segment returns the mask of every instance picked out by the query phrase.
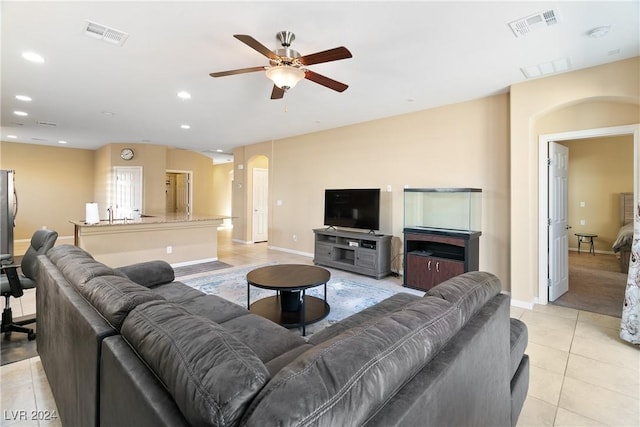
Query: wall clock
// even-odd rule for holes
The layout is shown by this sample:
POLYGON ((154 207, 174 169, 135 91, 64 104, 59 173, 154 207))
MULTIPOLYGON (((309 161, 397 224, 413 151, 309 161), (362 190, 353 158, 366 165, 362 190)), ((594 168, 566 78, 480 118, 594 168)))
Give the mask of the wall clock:
POLYGON ((134 151, 130 148, 123 148, 121 151, 120 155, 123 160, 129 160, 133 159, 134 155, 134 151))

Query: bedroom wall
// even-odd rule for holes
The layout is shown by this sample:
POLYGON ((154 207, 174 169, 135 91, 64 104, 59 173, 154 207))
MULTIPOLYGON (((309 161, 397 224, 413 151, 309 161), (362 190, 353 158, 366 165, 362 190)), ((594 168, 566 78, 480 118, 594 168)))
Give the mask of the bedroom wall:
MULTIPOLYGON (((593 233, 599 235, 594 241, 595 251, 613 253, 612 246, 620 226, 620 204, 619 195, 623 192, 633 192, 633 137, 629 135, 615 137, 582 139, 559 142, 569 148, 568 205, 569 224, 573 227, 568 231, 569 239, 569 247, 577 251, 577 237, 573 234, 577 232, 593 233), (585 225, 580 225, 580 220, 585 220, 585 225), (581 207, 579 202, 584 202, 585 206, 581 207)), ((580 251, 585 250, 583 244, 580 251)))

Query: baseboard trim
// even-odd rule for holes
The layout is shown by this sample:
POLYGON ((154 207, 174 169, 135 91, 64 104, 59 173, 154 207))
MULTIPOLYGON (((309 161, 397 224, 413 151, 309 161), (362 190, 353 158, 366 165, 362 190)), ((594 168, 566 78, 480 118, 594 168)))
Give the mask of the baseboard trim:
POLYGON ((511 299, 511 305, 515 307, 524 308, 524 309, 533 310, 535 304, 533 302, 529 302, 511 299))
POLYGON ((173 268, 203 263, 208 262, 216 261, 220 260, 216 257, 214 258, 210 258, 194 260, 170 264, 173 268))
POLYGON ((299 251, 293 250, 291 249, 273 246, 268 246, 269 249, 271 249, 279 251, 298 255, 313 258, 315 254, 299 251))

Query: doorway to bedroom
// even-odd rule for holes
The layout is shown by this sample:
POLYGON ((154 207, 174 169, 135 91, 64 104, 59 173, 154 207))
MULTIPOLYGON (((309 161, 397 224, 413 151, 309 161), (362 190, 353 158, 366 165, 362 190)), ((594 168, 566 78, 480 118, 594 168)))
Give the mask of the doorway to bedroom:
MULTIPOLYGON (((615 253, 613 247, 620 229, 625 222, 633 222, 632 214, 624 213, 623 200, 633 204, 634 181, 637 177, 637 126, 626 127, 567 133, 541 137, 541 149, 554 139, 568 151, 566 196, 566 229, 563 233, 565 241, 564 254, 550 254, 545 259, 544 274, 551 279, 559 271, 565 273, 569 290, 554 293, 552 287, 545 287, 544 292, 549 290, 548 303, 617 317, 621 316, 627 276, 625 263, 621 263, 619 254, 615 253), (562 257, 566 257, 566 267, 558 269, 558 265, 562 266, 562 257), (576 235, 595 235, 589 239, 576 235)), ((549 191, 553 180, 545 175, 543 184, 541 172, 541 213, 553 206, 551 199, 553 193, 549 191), (549 202, 543 207, 542 198, 549 202)), ((551 241, 551 235, 547 236, 545 223, 545 235, 541 232, 541 248, 551 241)))
POLYGON ((568 225, 572 228, 568 228, 568 291, 555 300, 553 304, 617 317, 621 316, 626 284, 626 270, 621 265, 620 254, 612 249, 621 226, 633 222, 632 209, 624 209, 633 205, 633 135, 617 135, 611 136, 569 140, 558 142, 568 149, 568 225))

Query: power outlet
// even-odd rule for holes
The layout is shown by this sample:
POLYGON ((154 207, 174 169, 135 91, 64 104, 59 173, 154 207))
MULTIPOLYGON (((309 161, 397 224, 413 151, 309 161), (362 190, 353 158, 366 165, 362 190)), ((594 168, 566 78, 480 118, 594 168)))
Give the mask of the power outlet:
POLYGON ((580 223, 581 227, 582 226, 586 225, 586 221, 583 219, 581 219, 579 223, 580 223))
POLYGON ((172 246, 167 246, 166 249, 166 253, 168 254, 172 254, 173 250, 172 246))

